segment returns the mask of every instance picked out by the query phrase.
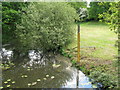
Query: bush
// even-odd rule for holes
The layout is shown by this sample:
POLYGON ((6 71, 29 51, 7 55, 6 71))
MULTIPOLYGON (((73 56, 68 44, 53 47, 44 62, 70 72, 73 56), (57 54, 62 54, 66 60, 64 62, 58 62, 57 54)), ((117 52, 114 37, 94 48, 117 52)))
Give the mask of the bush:
POLYGON ((53 50, 57 50, 62 47, 64 47, 71 43, 74 38, 75 31, 73 27, 73 22, 74 24, 75 19, 78 19, 78 15, 76 13, 75 9, 71 7, 71 6, 66 3, 46 3, 42 2, 40 3, 32 3, 27 7, 29 8, 24 8, 25 14, 22 15, 21 24, 18 24, 17 26, 16 37, 17 35, 19 45, 17 46, 19 50, 24 50, 35 49, 44 51, 53 50))
POLYGON ((103 87, 101 88, 113 88, 117 87, 117 80, 116 76, 111 75, 106 73, 97 71, 94 71, 90 74, 90 78, 94 79, 92 81, 94 84, 95 82, 102 83, 103 87))

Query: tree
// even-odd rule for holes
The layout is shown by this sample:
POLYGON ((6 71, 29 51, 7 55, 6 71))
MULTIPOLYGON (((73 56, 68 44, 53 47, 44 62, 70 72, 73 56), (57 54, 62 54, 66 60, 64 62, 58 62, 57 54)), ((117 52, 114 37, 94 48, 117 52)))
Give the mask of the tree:
MULTIPOLYGON (((120 18, 119 17, 119 12, 120 14, 119 10, 120 6, 119 8, 120 2, 111 2, 110 4, 109 2, 109 6, 110 6, 108 10, 107 11, 102 13, 102 14, 99 15, 99 18, 103 18, 103 22, 104 20, 110 27, 110 29, 115 31, 115 33, 118 33, 119 31, 120 21, 119 23, 120 18)), ((102 3, 100 4, 106 4, 104 3, 106 2, 102 3)))
POLYGON ((103 4, 102 4, 98 2, 90 2, 90 8, 88 8, 89 17, 87 17, 91 20, 93 20, 98 21, 99 19, 99 14, 103 14, 102 13, 107 11, 109 8, 109 2, 107 2, 103 4))
POLYGON ((16 29, 16 23, 20 22, 20 20, 22 12, 21 9, 22 11, 22 7, 24 7, 28 4, 26 3, 18 2, 20 3, 16 2, 3 2, 2 5, 2 44, 11 44, 11 46, 15 46, 12 44, 15 44, 15 33, 14 33, 16 29))
MULTIPOLYGON (((107 12, 103 12, 105 13, 99 15, 99 18, 102 18, 103 20, 104 21, 108 24, 111 30, 113 30, 117 35, 118 33, 118 39, 116 44, 117 44, 118 47, 118 43, 120 39, 120 13, 119 15, 120 11, 120 2, 112 2, 108 4, 110 5, 110 7, 107 12)), ((104 3, 106 2, 102 3, 100 4, 106 4, 104 3)))
POLYGON ((47 3, 41 2, 43 3, 29 3, 31 4, 27 7, 29 8, 25 8, 22 10, 26 12, 26 13, 22 15, 21 23, 17 25, 16 36, 18 37, 16 37, 19 44, 18 43, 17 49, 21 51, 27 51, 31 49, 40 50, 45 52, 50 50, 52 51, 57 50, 61 48, 66 46, 71 43, 75 35, 74 36, 75 32, 73 26, 75 19, 78 19, 78 15, 76 13, 75 9, 70 6, 69 4, 65 3, 47 3))
POLYGON ((69 3, 72 7, 76 9, 76 11, 78 11, 80 7, 81 8, 87 8, 87 2, 69 2, 69 3))

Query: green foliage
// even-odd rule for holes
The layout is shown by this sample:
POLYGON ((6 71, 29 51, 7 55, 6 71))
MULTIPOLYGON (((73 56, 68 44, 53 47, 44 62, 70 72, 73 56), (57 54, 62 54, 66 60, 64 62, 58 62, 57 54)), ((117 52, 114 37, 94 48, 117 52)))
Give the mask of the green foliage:
POLYGON ((76 60, 71 60, 72 65, 76 65, 77 61, 76 63, 76 60))
POLYGON ((102 13, 107 11, 109 8, 109 2, 104 3, 104 4, 97 2, 91 2, 90 4, 90 8, 88 8, 89 16, 88 18, 91 20, 99 20, 99 14, 103 14, 102 13))
MULTIPOLYGON (((109 3, 110 7, 107 12, 103 12, 105 13, 99 15, 100 18, 103 18, 103 22, 104 21, 108 24, 109 24, 111 30, 112 30, 116 33, 118 34, 118 40, 116 42, 116 46, 120 47, 120 43, 119 45, 120 41, 120 1, 118 2, 111 2, 109 3)), ((119 49, 120 49, 119 47, 118 49, 119 49)), ((120 50, 119 50, 117 51, 120 51, 120 50)))
POLYGON ((117 87, 117 81, 116 77, 113 76, 109 74, 103 72, 97 71, 93 71, 95 72, 90 73, 89 77, 90 75, 90 78, 94 79, 92 81, 93 83, 97 82, 102 83, 104 89, 107 88, 113 88, 117 87))
POLYGON ((75 8, 78 13, 78 10, 81 8, 86 8, 87 7, 87 3, 85 2, 69 2, 70 5, 75 8))
POLYGON ((64 49, 63 48, 59 50, 60 54, 71 59, 73 56, 74 55, 70 54, 70 51, 68 52, 64 49))
POLYGON ((79 21, 86 21, 87 15, 88 14, 87 9, 87 2, 69 2, 69 3, 72 7, 76 9, 76 11, 79 16, 79 21))
MULTIPOLYGON (((109 3, 110 7, 107 12, 103 12, 105 13, 99 15, 100 18, 103 18, 106 23, 110 25, 110 29, 116 31, 114 32, 118 33, 118 30, 120 26, 119 21, 120 23, 120 16, 119 15, 120 11, 120 7, 118 6, 120 6, 120 2, 113 2, 109 3)), ((104 4, 104 3, 103 2, 103 4, 104 4)))
POLYGON ((14 33, 16 29, 16 23, 20 22, 21 14, 22 10, 21 12, 22 7, 26 6, 28 4, 20 2, 19 3, 15 2, 3 2, 2 5, 2 43, 5 44, 12 44, 11 46, 14 46, 15 42, 14 43, 15 39, 15 33, 14 33))
POLYGON ((74 28, 72 26, 76 18, 77 20, 78 18, 78 17, 76 13, 74 8, 72 8, 69 4, 65 3, 45 3, 41 2, 43 3, 30 3, 30 5, 26 8, 22 9, 27 13, 22 15, 21 23, 17 25, 16 35, 18 40, 19 45, 16 47, 20 50, 24 50, 35 49, 44 51, 53 50, 57 50, 61 48, 62 47, 64 47, 71 43, 74 38, 75 34, 74 28))
POLYGON ((68 58, 72 58, 73 56, 74 55, 70 54, 69 53, 68 58))

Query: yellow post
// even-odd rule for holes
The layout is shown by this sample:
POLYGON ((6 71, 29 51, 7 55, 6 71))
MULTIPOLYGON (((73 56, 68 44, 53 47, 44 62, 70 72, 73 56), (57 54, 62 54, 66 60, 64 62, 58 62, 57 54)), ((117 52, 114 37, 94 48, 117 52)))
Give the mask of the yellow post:
POLYGON ((77 52, 78 50, 77 57, 77 61, 79 64, 80 60, 80 25, 78 23, 78 33, 77 38, 78 42, 77 40, 78 45, 77 50, 78 48, 77 52))

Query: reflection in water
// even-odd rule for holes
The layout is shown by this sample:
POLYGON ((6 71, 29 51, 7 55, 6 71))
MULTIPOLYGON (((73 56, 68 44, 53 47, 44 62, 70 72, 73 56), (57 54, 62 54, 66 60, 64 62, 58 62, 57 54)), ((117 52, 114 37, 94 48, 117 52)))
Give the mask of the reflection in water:
POLYGON ((21 59, 25 59, 20 62, 21 63, 16 63, 15 67, 12 68, 6 71, 3 71, 3 86, 6 87, 8 84, 12 86, 9 87, 18 88, 53 88, 76 88, 77 85, 78 87, 79 88, 92 88, 92 84, 90 83, 88 78, 80 71, 78 71, 73 67, 71 67, 71 64, 68 59, 60 55, 53 56, 55 55, 51 53, 44 55, 39 51, 40 52, 35 52, 35 50, 30 50, 29 53, 29 59, 25 58, 21 58, 21 59), (9 82, 5 84, 4 82, 8 80, 9 79, 11 79, 11 83, 9 80, 9 82), (14 81, 17 83, 12 83, 14 81))
POLYGON ((76 87, 79 88, 79 70, 77 70, 77 79, 76 77, 77 81, 76 79, 77 82, 76 87))
POLYGON ((13 55, 13 51, 9 50, 6 50, 5 48, 2 48, 1 52, 0 50, 0 59, 2 59, 4 61, 10 60, 11 59, 13 55))

